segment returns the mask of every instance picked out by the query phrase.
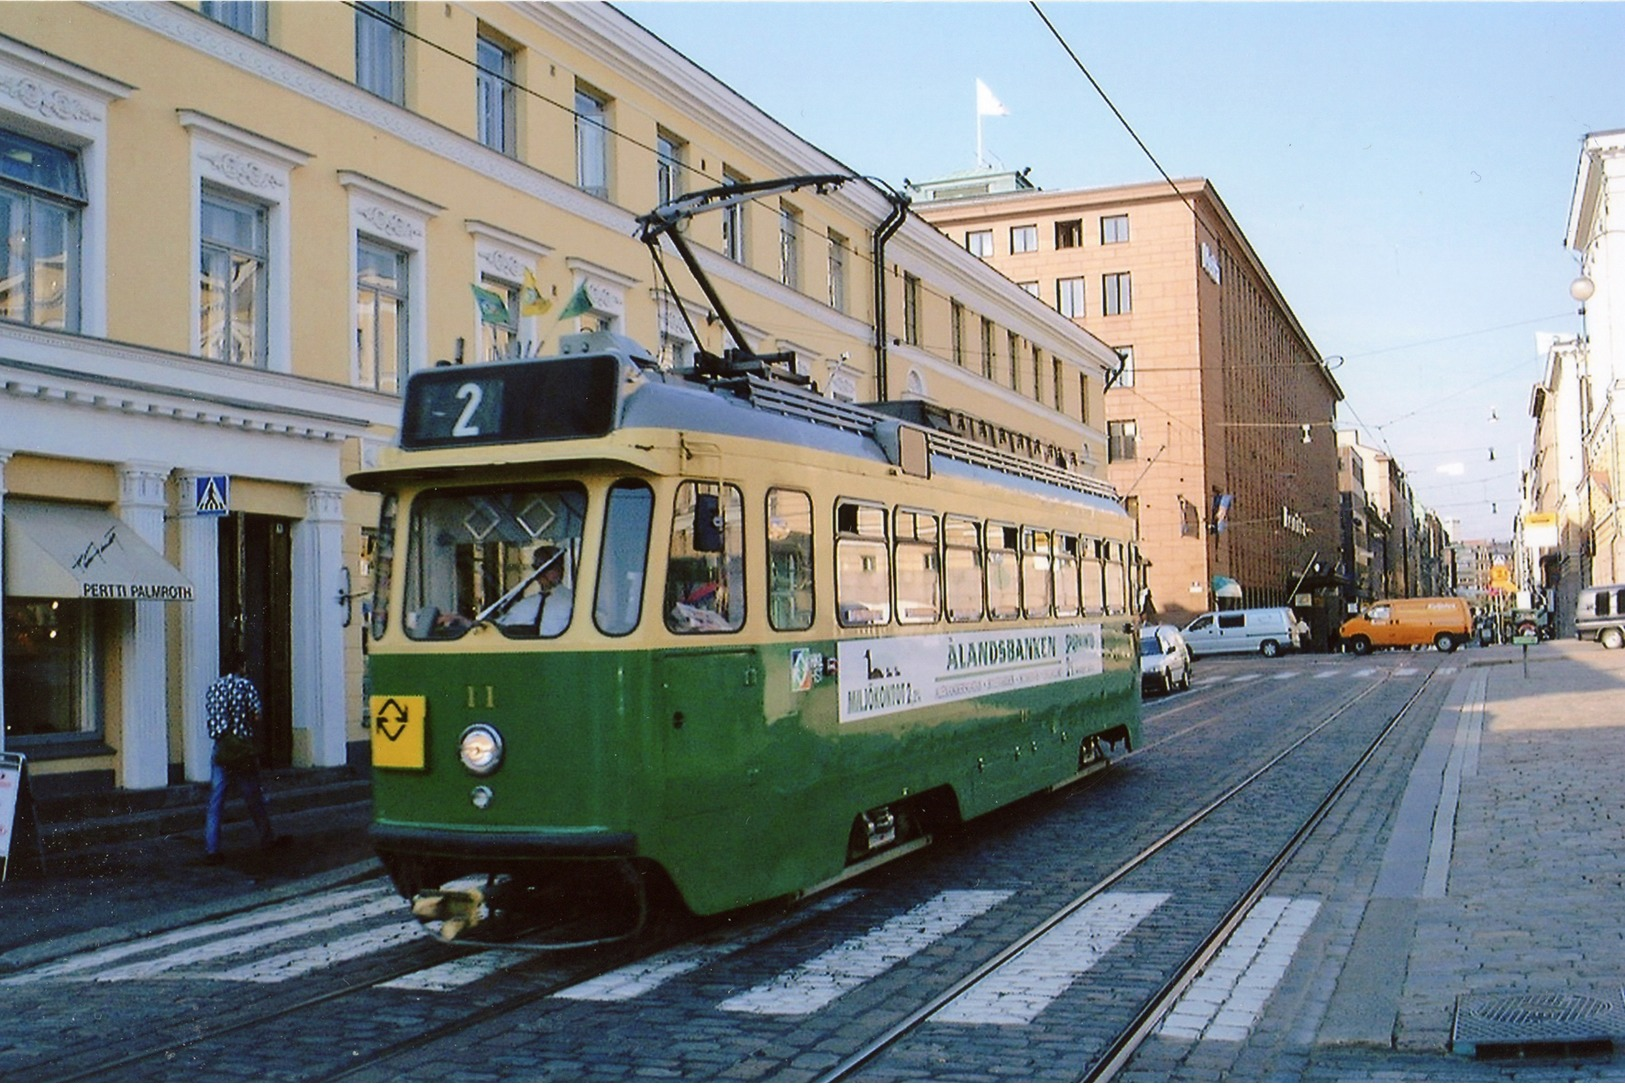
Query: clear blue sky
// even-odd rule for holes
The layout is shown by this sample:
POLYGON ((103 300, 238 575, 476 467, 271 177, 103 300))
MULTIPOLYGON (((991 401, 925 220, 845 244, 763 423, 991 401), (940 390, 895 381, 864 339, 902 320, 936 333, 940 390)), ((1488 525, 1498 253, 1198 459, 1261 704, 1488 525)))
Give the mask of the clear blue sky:
MULTIPOLYGON (((1077 3, 1044 3, 1044 11, 1170 175, 1211 180, 1321 353, 1346 360, 1336 372, 1347 398, 1338 418, 1399 457, 1424 504, 1459 522, 1459 538, 1508 537, 1531 437, 1530 390, 1543 374, 1534 334, 1579 329, 1567 287, 1578 267, 1563 241, 1581 139, 1587 132, 1625 128, 1625 3, 1077 3)), ((983 122, 987 154, 1051 190, 1154 181, 1156 171, 1027 3, 732 3, 617 3, 621 10, 810 142, 853 169, 900 184, 974 166, 976 78, 984 79, 1010 112, 983 122)))

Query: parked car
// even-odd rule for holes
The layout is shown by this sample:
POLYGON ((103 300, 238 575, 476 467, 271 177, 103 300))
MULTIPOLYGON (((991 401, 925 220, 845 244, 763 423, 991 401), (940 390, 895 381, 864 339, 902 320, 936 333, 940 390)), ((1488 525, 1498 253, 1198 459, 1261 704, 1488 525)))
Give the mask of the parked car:
POLYGON ((1269 607, 1203 613, 1189 623, 1181 633, 1194 657, 1225 653, 1258 653, 1271 658, 1286 650, 1300 648, 1304 626, 1289 607, 1269 607))
POLYGON ((1576 633, 1579 638, 1593 638, 1608 649, 1618 649, 1625 645, 1625 584, 1591 586, 1581 590, 1576 607, 1576 633))
POLYGON ((1374 647, 1406 647, 1432 644, 1442 652, 1451 652, 1468 641, 1473 635, 1473 619, 1467 601, 1459 596, 1377 600, 1341 625, 1340 639, 1356 654, 1369 653, 1374 647))
POLYGON ((1178 690, 1189 690, 1192 678, 1191 653, 1179 629, 1169 623, 1142 627, 1140 638, 1142 692, 1178 690))

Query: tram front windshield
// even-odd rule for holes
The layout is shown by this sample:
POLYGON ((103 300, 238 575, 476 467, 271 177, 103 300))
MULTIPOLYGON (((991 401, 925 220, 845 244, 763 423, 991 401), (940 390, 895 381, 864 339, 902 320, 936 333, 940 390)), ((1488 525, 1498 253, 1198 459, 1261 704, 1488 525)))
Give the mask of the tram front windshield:
POLYGON ((487 490, 432 490, 419 495, 412 504, 405 577, 404 626, 408 636, 417 640, 458 638, 477 624, 491 623, 508 638, 552 638, 566 631, 574 617, 574 597, 586 501, 585 489, 578 484, 549 484, 487 490))

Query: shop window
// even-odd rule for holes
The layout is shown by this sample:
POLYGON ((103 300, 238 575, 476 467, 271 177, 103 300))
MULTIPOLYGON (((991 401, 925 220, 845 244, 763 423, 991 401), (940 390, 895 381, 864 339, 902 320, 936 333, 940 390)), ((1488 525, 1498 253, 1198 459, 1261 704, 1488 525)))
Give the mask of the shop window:
POLYGON ((99 736, 102 728, 97 686, 93 604, 84 600, 5 597, 3 615, 4 704, 6 739, 32 748, 35 741, 42 743, 99 736))
POLYGON ((710 482, 684 481, 678 488, 674 504, 664 610, 668 629, 678 633, 725 633, 740 630, 745 617, 744 542, 743 501, 738 487, 710 482))

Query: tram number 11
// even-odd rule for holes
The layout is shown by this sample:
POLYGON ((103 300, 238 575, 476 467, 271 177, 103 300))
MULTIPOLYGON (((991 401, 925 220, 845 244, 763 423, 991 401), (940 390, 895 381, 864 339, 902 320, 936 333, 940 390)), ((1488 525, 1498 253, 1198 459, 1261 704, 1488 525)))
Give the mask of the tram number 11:
MULTIPOLYGON (((467 708, 473 709, 481 707, 478 696, 478 692, 483 689, 475 685, 466 685, 467 708)), ((483 686, 484 697, 483 708, 496 708, 494 686, 490 685, 483 686)))

